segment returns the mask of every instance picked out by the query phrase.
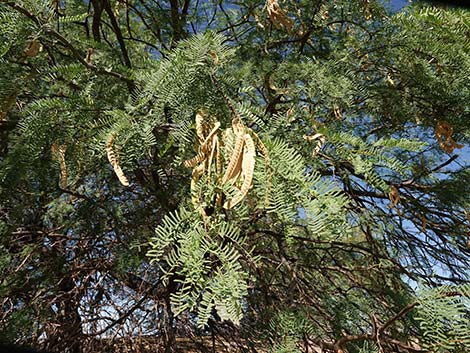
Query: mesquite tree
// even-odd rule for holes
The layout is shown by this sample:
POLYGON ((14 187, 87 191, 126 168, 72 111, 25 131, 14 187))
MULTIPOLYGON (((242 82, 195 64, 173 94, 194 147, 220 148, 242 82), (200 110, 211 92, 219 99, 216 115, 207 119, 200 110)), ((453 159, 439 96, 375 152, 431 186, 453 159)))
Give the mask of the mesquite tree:
POLYGON ((470 41, 470 12, 415 4, 393 14, 381 2, 308 0, 189 1, 119 0, 14 1, 0 0, 0 272, 0 340, 40 346, 52 351, 91 352, 107 350, 285 352, 466 352, 470 348, 469 299, 470 170, 468 166, 470 41))

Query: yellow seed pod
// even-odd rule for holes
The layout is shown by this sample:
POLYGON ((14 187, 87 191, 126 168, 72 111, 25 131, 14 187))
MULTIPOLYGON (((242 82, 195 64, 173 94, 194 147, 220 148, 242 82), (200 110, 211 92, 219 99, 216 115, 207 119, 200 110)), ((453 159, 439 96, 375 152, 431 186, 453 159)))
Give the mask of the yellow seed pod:
POLYGON ((244 134, 244 146, 242 166, 241 174, 243 175, 243 182, 238 193, 234 197, 234 198, 228 201, 224 204, 224 208, 229 209, 234 207, 245 198, 248 192, 252 187, 254 171, 256 154, 255 145, 253 140, 249 134, 244 134))
POLYGON ((241 129, 237 134, 234 147, 231 156, 225 173, 223 177, 222 182, 224 185, 228 180, 232 180, 241 170, 241 161, 243 157, 242 155, 244 140, 244 133, 241 129))
POLYGON ((197 155, 194 157, 190 159, 183 162, 183 165, 187 168, 193 168, 200 163, 206 158, 205 154, 203 151, 199 151, 197 155))
POLYGON ((113 167, 115 173, 122 185, 127 186, 129 186, 129 182, 125 175, 124 174, 115 155, 113 148, 114 141, 116 136, 115 134, 111 134, 107 141, 106 146, 106 150, 108 159, 110 163, 113 167))
POLYGON ((326 139, 324 135, 320 133, 317 133, 311 136, 307 135, 305 135, 303 137, 304 139, 310 141, 318 140, 317 141, 317 145, 314 149, 312 153, 312 156, 314 156, 318 153, 325 143, 326 139))

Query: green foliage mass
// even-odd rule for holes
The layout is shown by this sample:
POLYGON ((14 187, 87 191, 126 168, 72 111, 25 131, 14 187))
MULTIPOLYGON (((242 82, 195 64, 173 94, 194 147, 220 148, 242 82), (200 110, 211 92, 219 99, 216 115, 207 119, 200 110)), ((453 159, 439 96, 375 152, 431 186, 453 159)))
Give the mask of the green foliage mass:
POLYGON ((0 1, 0 326, 0 341, 38 345, 52 351, 83 352, 106 351, 106 340, 119 336, 128 351, 145 351, 144 337, 161 339, 165 352, 189 351, 184 342, 198 337, 200 351, 216 351, 216 339, 228 351, 388 353, 397 352, 466 352, 469 348, 469 260, 470 198, 468 161, 470 81, 470 12, 460 9, 448 9, 415 2, 394 15, 380 1, 224 1, 147 1, 143 0, 61 1, 0 1))

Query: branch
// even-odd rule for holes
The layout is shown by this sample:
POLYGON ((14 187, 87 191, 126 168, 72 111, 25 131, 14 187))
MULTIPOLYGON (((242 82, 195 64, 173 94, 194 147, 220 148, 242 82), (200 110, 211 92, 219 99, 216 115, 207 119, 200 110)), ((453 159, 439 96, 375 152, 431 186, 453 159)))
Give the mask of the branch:
POLYGON ((379 336, 389 327, 396 321, 398 320, 414 309, 415 307, 419 305, 419 303, 417 302, 413 302, 404 308, 398 313, 393 317, 390 319, 383 325, 377 328, 377 333, 379 336))
MULTIPOLYGON (((448 165, 454 161, 460 156, 458 155, 454 155, 450 157, 450 158, 439 165, 430 170, 428 173, 423 173, 423 174, 418 176, 418 177, 422 177, 436 172, 448 165)), ((414 181, 415 181, 417 177, 414 177, 410 179, 405 181, 400 184, 401 185, 405 186, 406 185, 411 185, 415 186, 414 181)))
MULTIPOLYGON (((106 69, 100 68, 86 61, 83 54, 78 50, 63 36, 60 33, 49 27, 44 27, 44 32, 58 39, 60 43, 64 45, 68 49, 69 49, 75 59, 76 59, 84 66, 90 70, 98 74, 102 74, 111 76, 119 79, 126 82, 130 86, 134 85, 134 81, 123 75, 119 73, 106 69)), ((24 15, 37 25, 42 27, 42 24, 38 17, 33 14, 23 7, 14 2, 0 0, 0 2, 19 12, 24 15)))
POLYGON ((103 1, 104 8, 110 19, 112 27, 118 41, 124 61, 125 65, 130 68, 132 67, 131 63, 125 43, 122 33, 118 24, 116 18, 110 5, 109 0, 104 0, 106 1, 103 1))
POLYGON ((97 67, 92 64, 87 62, 82 54, 64 37, 59 33, 52 29, 49 28, 44 31, 59 40, 65 47, 69 49, 74 57, 83 65, 87 68, 97 73, 98 74, 102 74, 109 75, 124 81, 129 84, 134 84, 133 80, 128 78, 121 74, 110 70, 97 67))

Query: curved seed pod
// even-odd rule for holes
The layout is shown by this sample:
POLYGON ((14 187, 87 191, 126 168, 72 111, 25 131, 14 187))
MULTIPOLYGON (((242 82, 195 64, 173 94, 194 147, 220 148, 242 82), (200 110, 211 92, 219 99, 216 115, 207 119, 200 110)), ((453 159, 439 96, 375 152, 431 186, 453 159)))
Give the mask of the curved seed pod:
POLYGON ((342 113, 339 107, 335 104, 333 106, 333 112, 336 119, 341 120, 342 120, 342 113))
POLYGON ((30 40, 26 48, 24 49, 23 54, 26 57, 34 57, 38 55, 42 50, 42 45, 37 38, 33 38, 35 39, 30 40))
POLYGON ((252 138, 249 134, 245 134, 244 139, 245 142, 243 159, 242 166, 243 183, 240 189, 243 198, 253 186, 253 181, 254 171, 256 159, 256 150, 254 142, 252 138))
POLYGON ((202 112, 197 112, 199 113, 196 113, 195 121, 196 125, 196 132, 199 139, 200 144, 201 143, 204 141, 204 116, 202 112))
POLYGON ((108 139, 106 143, 106 148, 107 156, 108 160, 113 167, 116 163, 117 163, 113 149, 113 145, 115 138, 116 135, 115 134, 111 134, 108 139))
POLYGON ((244 132, 245 128, 244 124, 243 123, 240 119, 241 118, 235 118, 233 119, 232 120, 232 128, 234 132, 235 133, 237 134, 241 132, 244 132))
POLYGON ((201 145, 201 150, 207 150, 207 146, 210 144, 212 144, 211 142, 212 138, 217 132, 217 131, 220 126, 220 122, 217 121, 214 125, 214 126, 207 136, 204 141, 201 145))
POLYGON ((216 165, 217 181, 220 182, 222 178, 222 161, 220 153, 220 143, 217 137, 216 152, 216 165))
POLYGON ((210 143, 212 149, 213 138, 215 135, 217 131, 220 126, 220 122, 216 122, 214 127, 210 132, 209 134, 203 141, 196 156, 191 159, 184 161, 184 166, 188 168, 192 168, 203 161, 203 160, 207 158, 208 147, 210 143))
POLYGON ((280 29, 284 27, 288 30, 292 29, 293 24, 292 20, 287 16, 287 12, 280 7, 277 0, 267 0, 266 5, 268 14, 272 22, 276 28, 280 29))
POLYGON ((392 185, 388 196, 390 201, 389 208, 397 208, 397 206, 400 201, 400 196, 398 188, 396 186, 392 185))
POLYGON ((124 174, 119 164, 116 164, 114 167, 114 171, 122 185, 125 186, 129 186, 129 182, 125 175, 124 174))
POLYGON ((444 121, 439 121, 435 127, 435 131, 436 137, 440 146, 444 151, 448 153, 452 153, 454 149, 459 148, 459 149, 463 147, 463 145, 456 143, 452 137, 453 133, 453 127, 448 123, 444 121))
POLYGON ((267 167, 266 169, 270 168, 270 161, 269 152, 268 150, 262 141, 259 137, 254 131, 250 131, 251 134, 254 138, 256 142, 256 145, 259 149, 261 153, 261 154, 265 160, 267 167))
POLYGON ((222 180, 223 184, 227 182, 228 180, 232 180, 234 176, 240 172, 241 168, 241 163, 243 147, 244 139, 244 133, 241 129, 237 134, 234 147, 225 173, 222 180))
POLYGON ((203 161, 206 157, 204 151, 200 150, 196 156, 188 160, 184 161, 184 166, 188 168, 192 168, 203 161))
POLYGON ((58 154, 60 169, 60 177, 61 175, 60 186, 64 189, 67 185, 67 171, 65 158, 65 154, 66 150, 64 145, 60 145, 58 148, 58 154))
POLYGON ((208 162, 208 180, 209 184, 211 179, 210 179, 212 163, 214 156, 215 155, 218 143, 218 136, 216 135, 214 135, 212 139, 211 150, 208 162))
POLYGON ((255 146, 253 140, 249 134, 245 134, 244 137, 245 146, 244 149, 242 167, 242 173, 244 177, 240 190, 234 197, 234 198, 228 201, 224 204, 224 208, 229 209, 234 207, 241 201, 245 198, 248 192, 252 187, 254 170, 255 164, 255 159, 256 155, 255 146))
POLYGON ((236 163, 230 176, 227 177, 227 179, 224 183, 230 184, 233 185, 239 178, 242 172, 243 154, 243 152, 242 152, 239 157, 236 161, 236 163))
POLYGON ((113 167, 114 171, 122 185, 126 186, 130 185, 128 180, 124 174, 114 153, 113 148, 113 144, 116 136, 115 134, 111 134, 107 141, 106 146, 107 156, 110 163, 113 167))
POLYGON ((315 156, 320 150, 323 146, 326 140, 325 136, 324 135, 320 133, 317 133, 311 136, 305 135, 302 137, 306 140, 311 141, 318 140, 317 145, 314 149, 312 153, 312 156, 315 156))

